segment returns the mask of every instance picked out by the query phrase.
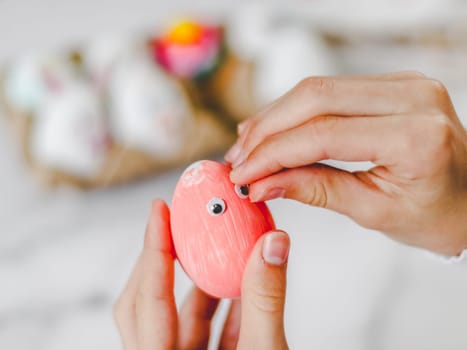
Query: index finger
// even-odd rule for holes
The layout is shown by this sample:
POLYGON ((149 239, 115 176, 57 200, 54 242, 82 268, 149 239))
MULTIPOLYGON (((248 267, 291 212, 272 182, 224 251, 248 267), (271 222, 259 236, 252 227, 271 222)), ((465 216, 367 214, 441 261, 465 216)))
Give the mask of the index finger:
POLYGON ((406 116, 396 116, 376 118, 366 117, 342 117, 328 116, 315 119, 299 127, 280 133, 268 138, 252 151, 244 162, 233 169, 230 175, 232 182, 239 184, 249 184, 275 173, 283 169, 300 167, 315 163, 319 161, 330 159, 344 161, 370 161, 377 165, 392 166, 398 164, 409 149, 407 141, 400 141, 410 139, 408 129, 415 129, 417 120, 413 119, 408 119, 409 124, 400 122, 406 116))
POLYGON ((177 326, 178 321, 175 300, 173 291, 174 287, 174 263, 170 227, 169 210, 166 204, 160 200, 155 200, 152 206, 149 222, 147 226, 141 263, 142 263, 141 278, 136 298, 137 332, 139 349, 163 349, 174 348, 176 344, 177 326))
POLYGON ((420 92, 426 85, 423 79, 418 78, 400 79, 384 79, 341 77, 311 77, 303 80, 285 95, 260 112, 244 126, 236 147, 236 152, 228 152, 226 159, 236 165, 246 158, 249 153, 267 137, 298 126, 316 117, 325 115, 348 116, 380 116, 404 114, 420 105, 426 106, 427 101, 420 92), (236 153, 236 159, 229 159, 232 153, 236 153))

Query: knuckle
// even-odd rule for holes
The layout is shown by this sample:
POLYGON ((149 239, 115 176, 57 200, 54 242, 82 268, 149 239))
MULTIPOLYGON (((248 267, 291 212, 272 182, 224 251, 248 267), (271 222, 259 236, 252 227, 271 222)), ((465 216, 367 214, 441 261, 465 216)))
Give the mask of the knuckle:
POLYGON ((309 125, 311 129, 311 132, 314 132, 316 136, 319 136, 333 131, 336 127, 339 120, 339 117, 335 116, 320 116, 313 118, 309 124, 309 125))
POLYGON ((166 303, 170 303, 174 302, 174 295, 168 292, 161 292, 155 291, 141 285, 136 292, 135 297, 135 306, 138 307, 146 305, 157 305, 166 303))
POLYGON ((323 183, 319 183, 312 186, 308 189, 308 193, 306 197, 306 204, 313 206, 319 207, 326 208, 328 204, 328 197, 326 187, 323 183))
POLYGON ((319 155, 321 159, 326 159, 329 157, 328 150, 323 146, 328 144, 329 138, 335 137, 336 133, 336 127, 338 129, 339 117, 331 116, 322 116, 312 119, 308 124, 307 133, 309 137, 315 140, 316 147, 319 147, 320 151, 319 155))
POLYGON ((438 114, 433 117, 432 116, 431 132, 431 136, 439 143, 444 144, 450 141, 453 135, 452 134, 453 130, 452 129, 452 124, 450 120, 446 115, 442 114, 438 114))
POLYGON ((317 118, 317 119, 319 126, 321 129, 322 133, 331 133, 338 127, 338 123, 340 120, 340 118, 336 116, 325 116, 327 117, 323 117, 317 118))
POLYGON ((436 94, 441 96, 448 95, 448 92, 446 87, 441 81, 434 79, 430 79, 429 82, 430 86, 432 89, 436 94))
POLYGON ((135 297, 135 305, 141 305, 145 304, 152 296, 144 289, 145 288, 139 287, 136 292, 135 297))
POLYGON ((429 152, 433 158, 439 161, 446 160, 450 153, 451 146, 454 135, 454 128, 451 120, 444 114, 438 114, 431 118, 432 122, 430 123, 428 133, 430 141, 428 148, 429 152))
POLYGON ((245 150, 251 150, 263 140, 264 138, 263 134, 262 129, 260 126, 260 122, 256 119, 257 118, 253 119, 249 122, 248 129, 245 136, 243 146, 245 150))
POLYGON ((331 78, 319 77, 315 77, 311 76, 313 77, 308 77, 299 82, 297 86, 298 90, 302 91, 314 93, 318 93, 328 91, 334 89, 334 80, 331 78))
POLYGON ((405 168, 407 172, 406 177, 414 179, 430 170, 435 166, 445 164, 451 157, 453 140, 455 137, 455 127, 453 122, 448 115, 440 111, 433 111, 421 116, 409 119, 409 123, 398 143, 397 147, 401 153, 411 152, 409 153, 419 161, 414 162, 409 159, 404 160, 405 168), (429 140, 429 142, 420 142, 424 140, 429 140))
POLYGON ((283 309, 285 291, 283 287, 275 287, 266 289, 265 287, 260 286, 256 286, 249 291, 250 296, 250 300, 254 307, 258 310, 264 313, 269 314, 274 314, 281 313, 283 309))
POLYGON ((240 134, 247 130, 250 126, 250 124, 255 120, 252 118, 250 118, 238 123, 237 128, 237 134, 240 134))
POLYGON ((266 153, 267 153, 270 148, 274 147, 275 141, 275 137, 272 135, 268 135, 270 136, 267 136, 258 144, 252 149, 250 154, 248 158, 251 160, 252 159, 256 159, 261 157, 266 153))
POLYGON ((162 299, 163 298, 159 298, 156 294, 152 293, 145 288, 141 286, 140 286, 136 292, 135 297, 135 305, 143 305, 147 304, 152 301, 154 301, 158 299, 162 299))
POLYGON ((112 311, 113 317, 116 323, 119 324, 123 317, 124 312, 123 303, 121 299, 119 299, 113 306, 112 311))
POLYGON ((418 78, 423 79, 427 78, 427 76, 421 72, 416 70, 410 70, 406 72, 410 77, 414 78, 418 78))
POLYGON ((244 130, 250 134, 256 129, 260 118, 262 117, 262 113, 260 112, 255 118, 251 118, 246 121, 247 122, 242 123, 244 126, 244 130))
POLYGON ((251 122, 245 142, 246 144, 251 143, 257 143, 259 139, 260 140, 264 138, 262 129, 259 121, 257 120, 256 120, 251 122))
POLYGON ((449 93, 445 85, 441 81, 434 79, 429 79, 426 84, 428 84, 428 97, 429 97, 428 101, 432 101, 435 107, 435 109, 443 111, 448 111, 448 108, 451 104, 449 93))

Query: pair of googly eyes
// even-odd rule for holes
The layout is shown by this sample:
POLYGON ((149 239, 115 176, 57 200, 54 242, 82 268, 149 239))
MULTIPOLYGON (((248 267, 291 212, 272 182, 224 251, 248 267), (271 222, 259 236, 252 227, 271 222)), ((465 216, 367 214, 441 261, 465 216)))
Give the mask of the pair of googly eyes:
MULTIPOLYGON (((213 216, 217 216, 221 215, 225 212, 226 208, 226 204, 224 200, 216 197, 217 198, 212 198, 207 205, 207 209, 209 214, 213 216)), ((235 185, 235 191, 238 196, 243 199, 248 197, 249 191, 249 187, 246 185, 241 186, 239 185, 235 185)))

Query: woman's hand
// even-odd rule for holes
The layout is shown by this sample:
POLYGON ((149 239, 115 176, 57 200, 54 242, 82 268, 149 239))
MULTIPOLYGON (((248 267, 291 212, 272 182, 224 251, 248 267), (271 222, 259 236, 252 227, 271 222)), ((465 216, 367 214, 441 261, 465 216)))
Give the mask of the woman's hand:
MULTIPOLYGON (((184 302, 178 314, 173 293, 174 283, 174 254, 170 236, 169 211, 165 203, 157 200, 153 204, 146 232, 143 250, 126 287, 115 306, 115 318, 126 350, 181 349, 206 349, 209 341, 210 323, 219 301, 207 295, 197 288, 193 289, 184 302)), ((286 272, 289 243, 289 239, 285 232, 270 232, 259 239, 251 255, 244 273, 241 302, 237 300, 233 301, 220 342, 220 349, 287 349, 283 320, 286 288, 286 272)))
POLYGON ((349 216, 362 225, 379 230, 400 241, 447 255, 457 255, 467 247, 467 133, 458 118, 445 86, 416 72, 404 72, 378 76, 313 78, 305 79, 288 93, 254 117, 239 126, 239 139, 227 154, 225 159, 232 163, 231 181, 241 184, 250 184, 250 199, 260 201, 280 197, 292 198, 312 205, 328 208, 349 216), (346 161, 372 161, 376 166, 368 171, 349 172, 317 163, 327 159, 346 161))

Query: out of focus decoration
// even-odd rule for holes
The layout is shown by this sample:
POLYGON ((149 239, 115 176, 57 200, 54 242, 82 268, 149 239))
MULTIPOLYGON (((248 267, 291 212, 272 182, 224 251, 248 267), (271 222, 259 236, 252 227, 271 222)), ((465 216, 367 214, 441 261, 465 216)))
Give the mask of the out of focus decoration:
POLYGON ((234 141, 236 123, 251 116, 261 107, 273 101, 305 77, 310 75, 335 73, 335 68, 322 37, 305 24, 292 20, 278 20, 277 14, 263 14, 259 17, 250 9, 248 13, 238 12, 223 21, 184 19, 173 22, 156 33, 98 38, 85 45, 79 45, 71 50, 42 52, 17 58, 3 67, 1 83, 2 101, 23 150, 25 159, 35 174, 51 186, 67 184, 82 188, 91 188, 120 184, 223 151, 234 141))

